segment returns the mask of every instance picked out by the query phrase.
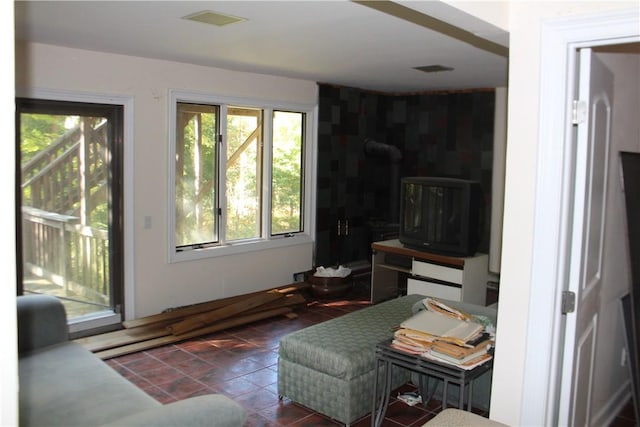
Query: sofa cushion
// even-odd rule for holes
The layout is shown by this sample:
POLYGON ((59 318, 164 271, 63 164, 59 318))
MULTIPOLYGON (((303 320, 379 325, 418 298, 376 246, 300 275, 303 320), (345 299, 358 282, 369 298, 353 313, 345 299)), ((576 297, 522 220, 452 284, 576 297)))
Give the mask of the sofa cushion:
POLYGON ((315 370, 337 378, 349 380, 373 370, 375 357, 375 344, 393 336, 393 328, 412 315, 412 305, 425 297, 420 295, 409 295, 388 301, 311 326, 283 337, 280 342, 279 357, 303 366, 311 367, 315 370))
POLYGON ((54 297, 50 295, 35 294, 26 296, 18 296, 17 301, 18 348, 19 354, 62 342, 68 341, 68 331, 66 314, 64 306, 54 297))
POLYGON ((246 419, 246 411, 239 405, 223 394, 198 396, 164 405, 159 408, 155 408, 144 411, 119 419, 105 427, 163 427, 202 426, 233 427, 244 426, 246 419))
POLYGON ((158 407, 159 403, 132 384, 125 380, 115 371, 80 345, 72 342, 68 342, 21 354, 19 361, 19 376, 20 380, 19 401, 20 426, 88 426, 105 424, 146 409, 158 407))

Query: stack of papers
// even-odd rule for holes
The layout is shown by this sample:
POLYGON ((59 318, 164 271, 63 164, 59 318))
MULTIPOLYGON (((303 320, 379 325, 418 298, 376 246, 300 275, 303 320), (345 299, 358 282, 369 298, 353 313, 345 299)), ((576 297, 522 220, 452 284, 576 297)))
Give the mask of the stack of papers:
POLYGON ((450 316, 456 318, 460 320, 469 321, 473 320, 472 316, 462 311, 449 306, 434 298, 429 298, 429 297, 422 301, 423 304, 427 310, 436 312, 450 316))
POLYGON ((429 297, 424 303, 427 309, 419 312, 402 323, 399 328, 395 331, 392 346, 408 353, 420 355, 426 358, 454 365, 466 369, 471 369, 491 359, 489 351, 494 345, 493 337, 486 331, 484 325, 472 321, 473 317, 429 297))

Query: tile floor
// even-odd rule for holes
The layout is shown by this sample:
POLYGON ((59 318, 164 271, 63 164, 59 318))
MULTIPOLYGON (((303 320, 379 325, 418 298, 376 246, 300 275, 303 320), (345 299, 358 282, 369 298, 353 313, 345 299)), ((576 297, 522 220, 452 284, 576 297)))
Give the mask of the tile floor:
MULTIPOLYGON (((123 376, 163 404, 193 396, 210 393, 222 393, 232 398, 246 408, 248 415, 247 426, 337 426, 341 424, 285 399, 279 401, 277 390, 277 352, 280 338, 288 333, 368 306, 367 297, 350 294, 344 299, 310 302, 306 308, 298 309, 296 320, 279 317, 172 345, 110 359, 106 362, 123 376)), ((420 426, 436 415, 441 408, 440 402, 432 400, 426 409, 419 406, 411 407, 392 397, 383 427, 420 426)), ((635 425, 633 407, 630 403, 619 415, 613 426, 622 427, 635 425)), ((371 417, 367 416, 354 423, 354 427, 371 426, 371 417)), ((411 391, 415 389, 410 383, 398 391, 411 391)))

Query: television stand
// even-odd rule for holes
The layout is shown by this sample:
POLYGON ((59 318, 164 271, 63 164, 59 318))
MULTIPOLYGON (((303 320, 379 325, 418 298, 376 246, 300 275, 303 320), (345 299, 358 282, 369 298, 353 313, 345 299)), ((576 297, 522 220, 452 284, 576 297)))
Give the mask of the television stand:
POLYGON ((407 294, 418 294, 456 301, 481 305, 485 306, 486 300, 487 283, 489 279, 487 254, 478 254, 468 257, 453 257, 421 251, 406 247, 396 239, 372 243, 371 303, 376 303, 399 296, 399 286, 398 279, 400 274, 408 275, 407 284, 407 294))

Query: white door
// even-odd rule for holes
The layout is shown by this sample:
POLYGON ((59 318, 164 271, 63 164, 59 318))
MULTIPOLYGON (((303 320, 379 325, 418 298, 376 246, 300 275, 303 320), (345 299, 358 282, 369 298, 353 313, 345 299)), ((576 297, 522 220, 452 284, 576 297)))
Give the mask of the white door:
POLYGON ((581 49, 579 57, 579 81, 575 136, 575 185, 574 190, 571 245, 572 251, 568 289, 575 294, 575 312, 567 314, 566 322, 564 354, 563 358, 559 425, 590 426, 591 393, 593 386, 595 353, 598 328, 598 316, 602 278, 608 159, 609 155, 613 75, 593 54, 591 49, 581 49))

